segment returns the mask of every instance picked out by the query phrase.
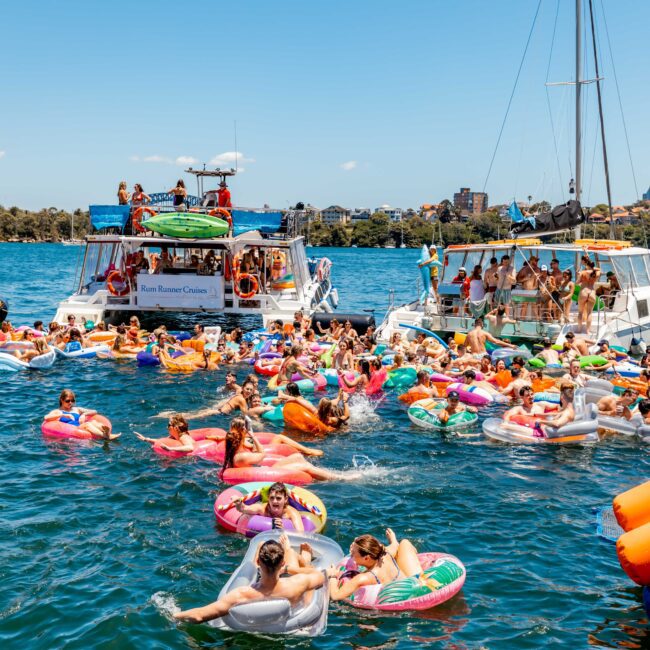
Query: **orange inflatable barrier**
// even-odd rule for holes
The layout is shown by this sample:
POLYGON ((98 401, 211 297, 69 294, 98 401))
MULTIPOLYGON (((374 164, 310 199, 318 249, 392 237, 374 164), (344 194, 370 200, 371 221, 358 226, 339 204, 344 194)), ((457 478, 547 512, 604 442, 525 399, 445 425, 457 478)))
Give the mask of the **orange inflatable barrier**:
POLYGON ((612 503, 615 516, 619 524, 626 532, 619 537, 616 545, 618 558, 622 568, 628 576, 639 585, 650 586, 650 480, 617 496, 612 503))
POLYGON ((619 538, 616 545, 618 558, 622 568, 625 572, 633 581, 642 586, 646 586, 650 585, 650 522, 635 529, 625 533, 619 538))
MULTIPOLYGON (((618 523, 626 531, 630 531, 650 522, 650 480, 615 497, 613 501, 613 510, 618 523)), ((648 550, 650 554, 650 536, 648 539, 648 550)))
POLYGON ((399 400, 406 404, 410 405, 417 401, 424 399, 430 398, 432 396, 427 392, 414 390, 403 394, 399 396, 399 400))
POLYGON ((188 339, 181 342, 182 347, 192 349, 198 352, 203 352, 204 347, 205 345, 205 341, 188 339))
POLYGON ((313 413, 297 402, 288 402, 283 408, 283 414, 285 426, 309 433, 316 434, 325 434, 334 431, 333 428, 325 424, 313 413))
POLYGON ((504 370, 495 374, 493 379, 500 388, 504 388, 509 385, 512 381, 512 375, 510 370, 504 370))

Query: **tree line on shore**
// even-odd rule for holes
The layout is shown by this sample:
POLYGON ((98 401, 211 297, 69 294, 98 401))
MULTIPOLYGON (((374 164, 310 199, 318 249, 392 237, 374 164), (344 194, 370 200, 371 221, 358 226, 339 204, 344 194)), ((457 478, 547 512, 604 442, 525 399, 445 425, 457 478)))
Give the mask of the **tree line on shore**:
MULTIPOLYGON (((393 222, 386 214, 379 212, 373 214, 369 219, 351 224, 335 224, 331 225, 316 221, 305 224, 303 232, 311 245, 319 246, 347 247, 351 246, 366 247, 405 246, 411 248, 427 244, 449 245, 469 243, 479 243, 508 237, 509 224, 503 221, 496 212, 491 211, 474 216, 464 222, 454 218, 443 223, 439 221, 430 222, 417 216, 400 222, 393 222)), ((5 208, 0 205, 0 241, 61 241, 73 238, 80 239, 90 232, 89 212, 78 209, 72 213, 52 207, 33 212, 15 207, 5 208), (74 223, 74 232, 70 231, 74 223)), ((647 246, 646 232, 650 232, 650 216, 643 214, 638 225, 616 227, 616 238, 632 241, 636 245, 647 246)), ((583 227, 583 236, 598 239, 610 239, 609 225, 604 224, 588 224, 583 227)), ((560 235, 559 241, 563 241, 564 235, 560 235)))
POLYGON ((71 213, 54 207, 46 208, 36 212, 25 210, 15 207, 5 208, 0 205, 0 241, 32 241, 55 242, 74 238, 81 239, 89 232, 90 226, 89 213, 79 209, 71 213))
MULTIPOLYGON (((443 223, 439 221, 431 222, 416 216, 402 222, 392 222, 388 216, 382 213, 374 213, 369 219, 351 224, 325 224, 321 222, 313 222, 305 226, 303 233, 311 245, 342 247, 350 246, 371 247, 399 246, 403 243, 410 248, 433 243, 443 246, 470 243, 482 243, 493 240, 508 238, 509 223, 502 220, 496 211, 469 217, 467 222, 453 220, 443 223)), ((616 238, 631 241, 634 245, 647 246, 646 232, 650 233, 650 217, 644 214, 637 225, 616 226, 616 238)), ((609 224, 589 224, 582 226, 582 233, 584 238, 610 239, 609 224)), ((565 241, 565 235, 561 234, 555 238, 546 239, 549 243, 565 241)))

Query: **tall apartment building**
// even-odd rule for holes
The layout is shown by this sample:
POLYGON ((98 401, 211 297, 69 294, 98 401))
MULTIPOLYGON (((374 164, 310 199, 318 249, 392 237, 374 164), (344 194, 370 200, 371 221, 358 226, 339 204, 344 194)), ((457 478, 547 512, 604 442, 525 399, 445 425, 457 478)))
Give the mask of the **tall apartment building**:
POLYGON ((320 211, 320 213, 322 222, 329 225, 339 223, 346 224, 350 222, 350 210, 336 205, 334 205, 320 211))
POLYGON ((488 197, 487 193, 481 192, 473 192, 468 188, 460 188, 460 192, 454 194, 454 206, 460 208, 462 213, 463 212, 470 214, 479 214, 485 212, 488 206, 488 197))
POLYGON ((398 222, 402 220, 402 212, 403 212, 401 208, 393 208, 387 204, 385 204, 375 209, 375 212, 385 213, 393 222, 398 222))

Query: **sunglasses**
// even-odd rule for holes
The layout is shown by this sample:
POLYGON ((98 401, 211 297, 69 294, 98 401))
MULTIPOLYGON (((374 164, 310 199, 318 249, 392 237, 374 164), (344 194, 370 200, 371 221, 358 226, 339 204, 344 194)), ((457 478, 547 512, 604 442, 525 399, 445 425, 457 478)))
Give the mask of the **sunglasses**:
POLYGON ((63 403, 74 403, 77 401, 74 399, 65 399, 64 398, 63 403))

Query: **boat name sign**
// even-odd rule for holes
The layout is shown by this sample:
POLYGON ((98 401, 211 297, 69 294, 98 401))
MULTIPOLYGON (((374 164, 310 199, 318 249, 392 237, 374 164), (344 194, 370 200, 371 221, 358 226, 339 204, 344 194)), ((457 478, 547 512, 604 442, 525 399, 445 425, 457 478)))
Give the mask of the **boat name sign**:
POLYGON ((144 307, 178 307, 224 309, 224 281, 223 276, 153 275, 141 274, 137 276, 138 294, 138 305, 144 307))

